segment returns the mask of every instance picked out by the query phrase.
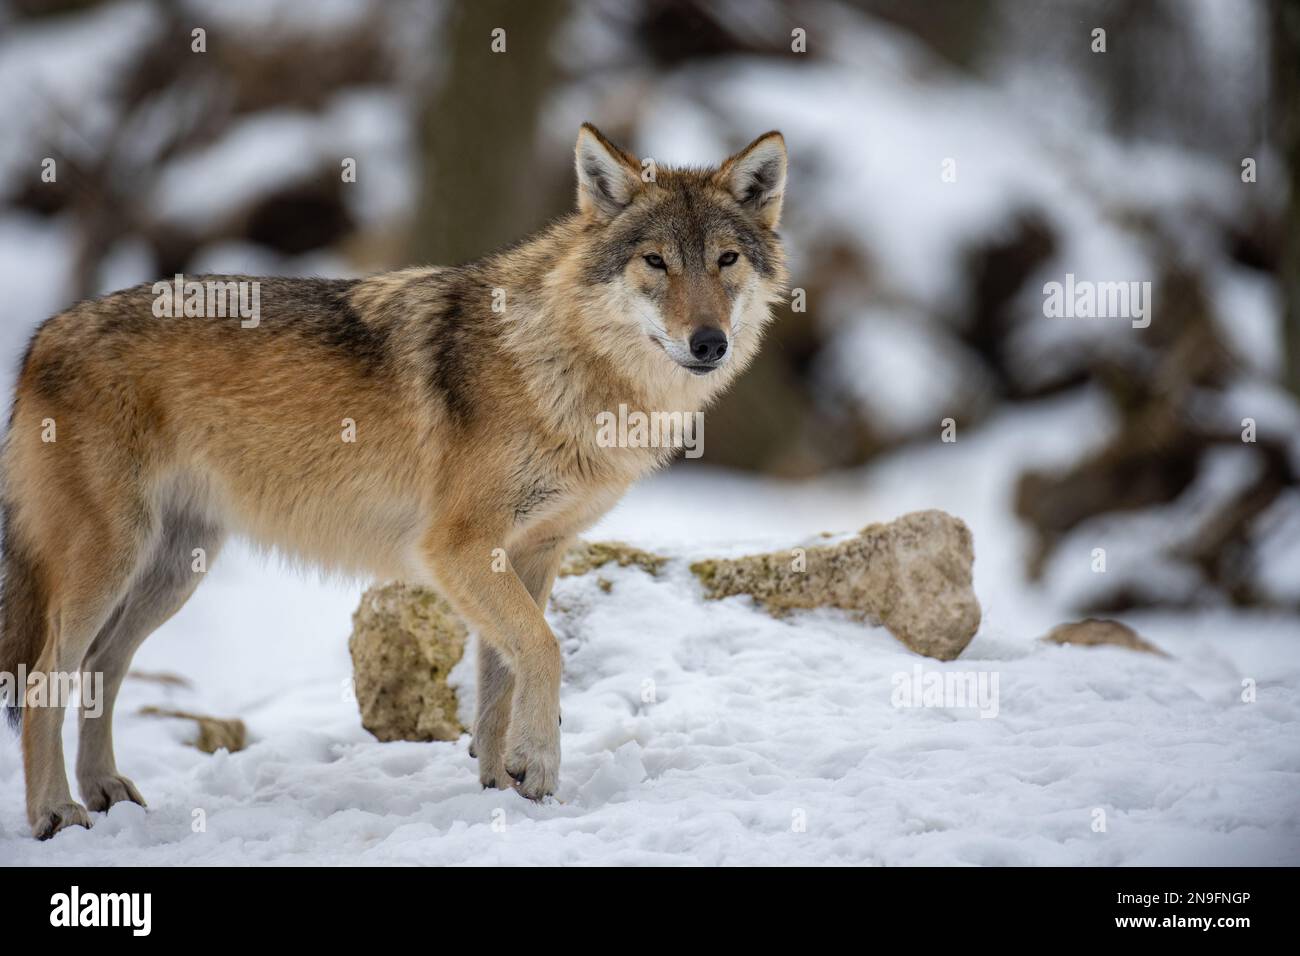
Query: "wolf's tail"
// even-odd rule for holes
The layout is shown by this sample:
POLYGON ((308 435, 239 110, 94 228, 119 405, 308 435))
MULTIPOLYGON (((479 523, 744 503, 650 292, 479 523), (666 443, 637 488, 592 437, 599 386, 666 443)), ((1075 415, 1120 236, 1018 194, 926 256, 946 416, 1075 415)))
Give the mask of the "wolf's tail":
POLYGON ((0 704, 11 727, 17 730, 21 727, 23 687, 19 683, 20 676, 29 673, 41 651, 45 630, 41 580, 30 552, 17 534, 12 522, 12 510, 5 506, 0 512, 0 704))

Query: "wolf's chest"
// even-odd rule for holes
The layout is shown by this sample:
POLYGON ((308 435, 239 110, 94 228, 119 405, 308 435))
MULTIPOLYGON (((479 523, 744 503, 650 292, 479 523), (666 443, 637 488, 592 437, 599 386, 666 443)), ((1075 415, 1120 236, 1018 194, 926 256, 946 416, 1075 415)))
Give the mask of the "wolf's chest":
POLYGON ((527 475, 514 491, 512 503, 515 524, 519 526, 562 510, 568 496, 565 488, 556 476, 543 474, 527 475))
POLYGON ((562 448, 547 450, 536 449, 518 462, 509 482, 509 500, 514 526, 518 528, 539 523, 585 523, 592 512, 601 513, 620 497, 632 483, 655 468, 659 463, 656 454, 640 449, 606 449, 568 445, 562 448))

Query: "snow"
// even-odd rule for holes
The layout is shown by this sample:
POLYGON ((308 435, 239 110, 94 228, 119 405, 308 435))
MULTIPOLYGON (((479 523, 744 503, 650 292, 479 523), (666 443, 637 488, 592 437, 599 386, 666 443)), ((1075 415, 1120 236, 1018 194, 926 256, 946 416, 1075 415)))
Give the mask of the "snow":
MULTIPOLYGON (((549 615, 565 655, 563 766, 558 796, 538 806, 510 792, 480 790, 466 735, 454 743, 377 743, 361 727, 349 690, 346 638, 361 586, 302 577, 237 547, 221 555, 191 604, 142 647, 136 668, 181 673, 196 683, 192 691, 129 680, 120 702, 116 736, 120 766, 143 790, 151 808, 122 805, 42 845, 27 837, 18 747, 0 745, 0 862, 20 864, 1099 864, 1294 864, 1300 861, 1300 822, 1294 797, 1300 778, 1300 649, 1293 620, 1228 611, 1134 615, 1130 623, 1173 656, 1164 659, 1117 648, 1052 647, 1036 641, 1062 614, 1017 574, 1023 543, 1005 508, 1010 479, 1025 460, 1048 465, 1104 439, 1110 426, 1098 395, 999 417, 976 434, 898 453, 863 472, 800 485, 741 477, 688 463, 637 487, 591 535, 625 539, 675 556, 661 577, 613 566, 558 582, 549 615), (986 612, 980 632, 960 660, 946 664, 911 655, 886 632, 824 610, 775 621, 743 598, 705 602, 685 565, 687 557, 786 546, 823 530, 850 531, 915 507, 944 507, 969 522, 976 542, 976 587, 986 612), (894 707, 893 690, 918 664, 925 673, 972 673, 999 681, 996 718, 968 708, 894 707), (190 727, 137 714, 150 703, 245 719, 252 744, 242 753, 208 756, 184 745, 190 727), (1256 703, 1241 700, 1246 680, 1255 682, 1256 703)), ((466 721, 473 704, 469 658, 456 669, 466 721)))
MULTIPOLYGON (((150 40, 158 26, 155 9, 145 2, 102 4, 90 11, 0 32, 0 87, 7 92, 0 106, 6 133, 0 140, 0 197, 40 175, 42 158, 65 156, 90 159, 112 134, 118 120, 112 105, 112 79, 150 40)), ((71 175, 64 164, 59 165, 59 176, 71 175)))
POLYGON ((7 421, 14 379, 28 339, 38 324, 66 306, 65 293, 71 278, 76 235, 68 216, 44 219, 23 212, 0 216, 0 288, 5 292, 0 308, 0 381, 4 414, 7 421))
MULTIPOLYGON (((845 382, 881 437, 901 438, 934 428, 955 409, 967 415, 978 406, 963 392, 968 383, 986 378, 977 362, 949 339, 933 335, 924 316, 912 310, 867 308, 837 338, 837 344, 823 362, 828 380, 845 382)), ((983 383, 985 391, 991 389, 990 383, 983 383)))
POLYGON ((379 90, 356 88, 333 97, 322 114, 288 110, 267 110, 237 122, 214 144, 188 153, 166 165, 152 189, 151 208, 161 220, 184 226, 214 222, 250 204, 257 197, 325 175, 340 177, 351 212, 367 224, 407 214, 416 194, 404 108, 397 95, 379 90), (342 179, 344 158, 356 162, 354 183, 342 179))
POLYGON ((1218 334, 1252 370, 1270 378, 1278 378, 1282 370, 1282 357, 1285 353, 1281 334, 1283 329, 1281 296, 1276 283, 1248 269, 1221 269, 1213 278, 1212 286, 1218 305, 1214 312, 1218 334))
POLYGON ((315 250, 296 256, 283 255, 257 244, 232 239, 208 244, 197 250, 191 261, 190 274, 258 275, 267 276, 320 276, 343 277, 356 274, 356 269, 342 256, 331 250, 315 250))
POLYGON ((1214 602, 1214 587, 1192 563, 1169 557, 1195 540, 1195 534, 1230 502, 1247 491, 1259 479, 1265 464, 1256 448, 1244 443, 1238 447, 1212 447, 1203 452, 1197 473, 1190 486, 1171 502, 1138 511, 1114 511, 1086 519, 1067 533, 1050 561, 1044 577, 1048 588, 1062 600, 1075 606, 1105 604, 1105 597, 1117 590, 1117 582, 1154 600, 1191 605, 1214 602), (1103 562, 1095 567, 1094 554, 1097 549, 1104 551, 1103 562))
MULTIPOLYGON (((1170 658, 1038 642, 1103 576, 1091 572, 1091 548, 1107 547, 1111 575, 1133 570, 1149 588, 1197 588, 1152 558, 1173 518, 1198 516, 1250 474, 1252 449, 1220 453, 1184 498, 1150 514, 1082 526, 1036 588, 1023 581, 1027 534, 1011 514, 1012 483, 1025 468, 1067 465, 1108 439, 1115 426, 1107 400, 1095 389, 997 414, 950 445, 938 441, 940 419, 981 400, 978 366, 942 324, 966 291, 964 251, 1003 233, 1021 210, 1040 210, 1060 243, 1018 302, 1017 366, 1047 381, 1088 350, 1133 348, 1143 334, 1123 321, 1042 319, 1043 282, 1156 278, 1151 253, 1116 212, 1187 219, 1176 232, 1205 277, 1223 334, 1246 368, 1216 413, 1228 431, 1253 416, 1263 437, 1300 435, 1295 402, 1260 377, 1276 372, 1280 313, 1275 285, 1210 250, 1210 219, 1228 219, 1251 194, 1235 165, 1104 135, 1097 102, 1051 50, 985 86, 951 70, 901 34, 849 11, 812 4, 802 10, 817 56, 798 63, 754 59, 656 72, 598 8, 584 8, 557 42, 575 79, 549 106, 542 129, 556 155, 566 155, 579 121, 619 116, 662 161, 708 163, 772 126, 785 131, 794 167, 785 228, 797 285, 818 266, 806 253, 832 237, 859 252, 864 271, 835 283, 836 301, 811 301, 812 316, 834 335, 826 379, 857 398, 886 433, 922 437, 863 469, 798 484, 718 472, 690 461, 638 487, 591 533, 673 555, 663 577, 612 567, 558 583, 548 615, 565 652, 563 766, 558 797, 541 805, 479 786, 467 743, 378 743, 359 726, 346 641, 362 584, 306 577, 235 544, 219 557, 195 599, 142 647, 136 669, 188 676, 192 690, 129 680, 117 711, 118 763, 150 800, 149 810, 125 804, 42 845, 27 835, 19 747, 0 731, 0 864, 1016 864, 1300 864, 1300 645, 1295 618, 1223 608, 1124 615, 1170 658), (773 620, 742 597, 707 603, 686 567, 689 559, 781 548, 933 506, 963 517, 974 534, 982 629, 958 662, 941 663, 911 655, 887 633, 826 611, 773 620), (996 717, 963 707, 895 707, 895 689, 920 665, 923 676, 968 674, 998 683, 996 717), (148 704, 242 718, 251 732, 248 750, 207 756, 188 746, 189 724, 139 715, 148 704), (597 84, 573 60, 606 61, 597 84), (947 157, 957 160, 957 182, 940 179, 947 157)), ((367 228, 409 216, 415 194, 411 114, 404 93, 362 87, 338 93, 317 114, 286 110, 242 119, 208 145, 172 160, 153 184, 154 213, 180 226, 217 220, 268 191, 339 172, 342 157, 357 158, 358 180, 343 191, 351 213, 367 228)), ((151 5, 122 3, 30 25, 0 39, 0 80, 8 90, 0 163, 10 190, 31 179, 46 152, 91 153, 115 128, 109 80, 158 25, 151 5)), ((17 357, 34 324, 64 307, 75 234, 66 218, 0 217, 0 388, 8 396, 17 357)), ((381 9, 367 0, 308 4, 187 0, 185 9, 211 30, 252 36, 359 25, 381 9)), ((247 243, 219 241, 200 249, 191 271, 343 275, 354 270, 334 249, 288 258, 247 243)), ((1294 597, 1300 577, 1300 496, 1289 490, 1257 523, 1270 594, 1294 597)), ((1225 0, 1198 0, 1200 31, 1235 43, 1214 65, 1240 61, 1259 29, 1225 0)), ((104 290, 155 277, 151 251, 128 238, 109 251, 98 278, 104 290)), ((445 6, 404 5, 398 47, 424 61, 445 6)), ((465 723, 471 721, 474 671, 469 656, 457 670, 465 723)), ((1250 104, 1250 75, 1225 79, 1250 104)), ((75 755, 75 718, 64 727, 70 769, 75 755)), ((768 3, 757 14, 782 24, 780 5, 768 3)), ((156 135, 179 104, 162 101, 156 135)), ((148 122, 132 140, 148 154, 148 122)))
POLYGON ((1278 602, 1300 603, 1300 491, 1291 490, 1281 494, 1274 503, 1259 516, 1253 529, 1260 546, 1260 583, 1265 593, 1278 602))
POLYGON ((234 124, 220 140, 205 149, 194 150, 166 166, 153 187, 152 210, 163 220, 179 223, 204 222, 240 209, 249 199, 307 179, 319 171, 318 161, 326 149, 321 123, 314 115, 287 110, 268 110, 234 124))
POLYGON ((412 123, 407 106, 398 94, 381 89, 356 88, 339 93, 331 100, 325 116, 333 166, 338 166, 338 155, 356 160, 356 178, 344 191, 349 211, 356 220, 366 225, 409 217, 417 199, 416 173, 411 132, 412 123))
POLYGON ((201 25, 256 35, 272 31, 283 30, 301 35, 316 32, 327 35, 339 30, 359 27, 377 12, 374 0, 317 0, 308 6, 291 0, 183 0, 182 7, 201 25))

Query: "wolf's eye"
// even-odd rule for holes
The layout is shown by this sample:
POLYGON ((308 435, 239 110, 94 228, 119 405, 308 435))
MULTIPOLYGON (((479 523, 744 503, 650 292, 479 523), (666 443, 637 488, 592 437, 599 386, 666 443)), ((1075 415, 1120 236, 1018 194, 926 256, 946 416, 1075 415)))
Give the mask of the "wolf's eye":
POLYGON ((734 251, 727 251, 722 254, 717 262, 720 267, 726 267, 735 264, 738 260, 738 253, 734 251))
POLYGON ((662 257, 657 254, 651 253, 643 256, 645 262, 653 268, 666 271, 666 264, 662 257))

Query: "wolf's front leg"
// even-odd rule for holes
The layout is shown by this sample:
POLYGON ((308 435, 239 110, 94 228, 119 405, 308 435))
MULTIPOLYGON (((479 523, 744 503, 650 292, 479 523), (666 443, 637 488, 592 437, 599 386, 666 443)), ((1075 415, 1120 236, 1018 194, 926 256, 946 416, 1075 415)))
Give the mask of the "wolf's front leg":
POLYGON ((507 784, 495 775, 503 770, 523 795, 536 800, 554 792, 558 779, 560 759, 559 704, 561 662, 558 644, 532 594, 512 566, 501 567, 494 559, 494 539, 477 538, 469 542, 434 533, 427 544, 428 560, 436 582, 457 610, 477 631, 484 650, 480 651, 480 678, 483 674, 484 654, 491 653, 487 664, 504 663, 514 682, 493 665, 489 673, 490 686, 479 685, 480 707, 474 742, 484 783, 507 784), (502 694, 510 695, 507 709, 502 694))
POLYGON ((505 741, 504 768, 523 795, 536 800, 553 793, 558 783, 560 759, 560 719, 559 708, 561 661, 558 645, 548 629, 551 648, 529 648, 515 664, 515 691, 511 706, 511 718, 505 741))
MULTIPOLYGON (((510 788, 513 779, 505 767, 505 740, 510 724, 515 682, 513 671, 499 652, 485 640, 479 640, 477 661, 477 702, 472 751, 479 763, 480 781, 485 787, 510 788)), ((510 559, 511 566, 539 609, 544 613, 552 586, 568 542, 564 535, 539 535, 512 548, 510 559)))

